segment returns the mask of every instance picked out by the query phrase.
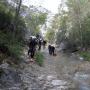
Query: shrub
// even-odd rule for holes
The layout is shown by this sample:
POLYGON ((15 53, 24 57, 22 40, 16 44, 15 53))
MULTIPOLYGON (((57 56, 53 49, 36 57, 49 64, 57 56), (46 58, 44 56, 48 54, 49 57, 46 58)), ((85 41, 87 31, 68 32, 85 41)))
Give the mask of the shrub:
POLYGON ((44 57, 43 53, 39 52, 37 52, 35 56, 37 64, 40 66, 44 65, 43 64, 44 57))
MULTIPOLYGON (((11 32, 3 33, 1 30, 0 33, 0 47, 1 53, 2 53, 6 56, 8 56, 12 57, 16 59, 20 59, 20 57, 23 51, 23 43, 19 41, 18 42, 18 38, 14 38, 12 37, 12 33, 11 32)), ((0 58, 2 59, 3 62, 4 57, 3 60, 1 56, 0 58)))
POLYGON ((82 51, 84 52, 80 52, 80 54, 85 60, 90 61, 90 53, 86 51, 82 51))

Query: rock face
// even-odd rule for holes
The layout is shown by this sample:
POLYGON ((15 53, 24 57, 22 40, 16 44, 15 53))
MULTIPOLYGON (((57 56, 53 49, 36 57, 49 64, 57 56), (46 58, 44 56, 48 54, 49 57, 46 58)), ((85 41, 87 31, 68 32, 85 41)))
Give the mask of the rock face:
POLYGON ((19 73, 16 69, 11 67, 6 63, 0 65, 0 70, 2 70, 0 77, 0 89, 3 90, 21 90, 21 80, 19 74, 19 73))

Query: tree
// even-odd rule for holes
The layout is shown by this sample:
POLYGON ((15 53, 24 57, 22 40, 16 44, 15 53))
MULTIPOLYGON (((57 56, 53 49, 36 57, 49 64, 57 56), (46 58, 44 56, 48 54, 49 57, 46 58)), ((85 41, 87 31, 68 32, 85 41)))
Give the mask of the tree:
POLYGON ((1 2, 2 0, 0 2, 0 54, 2 53, 8 56, 8 55, 15 58, 19 58, 21 54, 23 47, 24 41, 24 37, 26 26, 23 18, 19 13, 18 18, 19 16, 18 20, 18 24, 16 28, 15 32, 13 32, 13 26, 15 25, 14 18, 15 20, 15 15, 16 11, 14 6, 12 6, 12 4, 6 0, 3 0, 3 2, 1 2), (14 36, 13 38, 13 34, 16 34, 15 38, 14 36))
POLYGON ((90 30, 89 32, 90 27, 89 22, 90 10, 89 12, 90 6, 90 2, 87 0, 68 0, 65 2, 61 2, 63 3, 59 5, 62 5, 60 6, 58 14, 55 15, 53 19, 53 21, 51 25, 52 28, 55 32, 57 29, 57 35, 56 33, 57 42, 55 42, 59 44, 64 40, 66 40, 68 43, 73 44, 78 46, 76 47, 79 47, 84 48, 89 47, 90 43, 89 40, 90 32, 89 34, 90 30), (67 10, 64 9, 64 6, 67 6, 67 10))
POLYGON ((31 35, 36 35, 40 33, 40 28, 43 26, 46 20, 47 17, 47 13, 46 12, 35 11, 35 10, 33 11, 29 8, 29 11, 27 11, 28 13, 26 14, 26 16, 25 16, 25 22, 26 22, 27 26, 30 31, 31 35), (35 12, 34 11, 35 11, 35 12))
POLYGON ((52 44, 55 42, 55 31, 50 28, 48 28, 48 30, 45 37, 46 37, 47 41, 52 44))
MULTIPOLYGON (((75 41, 79 46, 80 44, 80 48, 81 47, 85 46, 83 44, 84 38, 83 40, 84 34, 83 36, 84 29, 83 31, 82 23, 85 17, 87 17, 87 13, 89 13, 88 8, 90 8, 89 4, 90 6, 90 2, 87 1, 89 0, 68 0, 67 6, 68 4, 69 14, 68 13, 71 24, 71 30, 73 30, 69 32, 71 33, 73 34, 71 34, 73 38, 71 39, 75 39, 71 41, 75 41)), ((69 34, 70 38, 71 38, 71 37, 69 34)))

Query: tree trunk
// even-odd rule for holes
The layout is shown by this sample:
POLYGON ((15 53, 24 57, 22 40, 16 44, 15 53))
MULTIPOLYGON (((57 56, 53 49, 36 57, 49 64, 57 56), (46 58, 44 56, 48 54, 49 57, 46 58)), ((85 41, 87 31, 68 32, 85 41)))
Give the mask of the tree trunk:
POLYGON ((22 3, 22 0, 19 0, 19 3, 17 7, 16 8, 16 12, 13 25, 13 38, 15 38, 16 34, 16 33, 17 29, 16 31, 17 28, 19 15, 20 15, 20 11, 22 3))

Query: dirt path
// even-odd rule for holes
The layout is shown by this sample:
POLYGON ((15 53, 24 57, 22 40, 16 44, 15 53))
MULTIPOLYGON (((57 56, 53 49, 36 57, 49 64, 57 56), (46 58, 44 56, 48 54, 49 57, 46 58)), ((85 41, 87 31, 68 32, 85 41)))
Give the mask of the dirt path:
MULTIPOLYGON (((60 53, 56 54, 58 55, 54 57, 55 56, 50 56, 48 53, 47 49, 42 51, 45 57, 44 62, 44 63, 43 67, 39 67, 38 65, 34 64, 26 64, 24 70, 23 69, 23 74, 22 76, 25 87, 26 87, 25 90, 90 90, 90 63, 86 61, 81 61, 73 57, 60 53)), ((28 60, 27 57, 26 60, 28 60)))
POLYGON ((57 74, 60 79, 63 78, 68 81, 72 83, 74 85, 75 89, 76 90, 90 90, 90 62, 84 61, 80 61, 79 59, 69 56, 63 54, 59 54, 56 59, 57 60, 56 65, 56 70, 57 74))
POLYGON ((47 48, 46 50, 42 50, 42 52, 45 57, 44 61, 44 65, 41 67, 39 66, 35 63, 31 63, 29 57, 28 59, 27 49, 24 50, 24 55, 22 55, 23 60, 22 61, 19 67, 17 67, 17 69, 9 67, 7 64, 4 64, 4 69, 5 67, 7 68, 8 66, 8 69, 5 69, 5 74, 3 74, 2 79, 2 81, 3 83, 0 82, 0 90, 90 90, 90 62, 86 61, 81 61, 74 56, 70 55, 71 54, 67 55, 64 52, 64 54, 60 52, 57 53, 57 56, 50 56, 48 53, 47 48), (3 84, 8 87, 2 87, 2 83, 3 84))
POLYGON ((45 85, 46 85, 45 87, 46 89, 44 90, 50 90, 48 89, 53 90, 90 90, 90 63, 86 61, 81 61, 76 58, 73 57, 69 55, 70 56, 60 53, 58 53, 56 57, 50 56, 47 51, 46 49, 44 52, 45 59, 44 62, 44 68, 43 66, 40 70, 41 73, 40 73, 42 80, 44 77, 46 82, 45 85), (48 85, 47 83, 48 81, 48 85))

